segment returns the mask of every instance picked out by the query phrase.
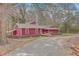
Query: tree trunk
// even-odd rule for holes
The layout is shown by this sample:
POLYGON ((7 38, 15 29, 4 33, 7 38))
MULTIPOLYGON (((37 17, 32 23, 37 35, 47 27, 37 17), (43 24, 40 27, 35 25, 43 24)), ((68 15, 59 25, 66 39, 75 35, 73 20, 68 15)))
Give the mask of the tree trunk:
POLYGON ((0 40, 0 44, 4 44, 3 45, 8 42, 6 36, 6 23, 7 17, 9 10, 8 12, 7 5, 5 4, 1 5, 0 6, 0 23, 1 21, 0 26, 0 32, 1 30, 0 38, 1 36, 0 40))

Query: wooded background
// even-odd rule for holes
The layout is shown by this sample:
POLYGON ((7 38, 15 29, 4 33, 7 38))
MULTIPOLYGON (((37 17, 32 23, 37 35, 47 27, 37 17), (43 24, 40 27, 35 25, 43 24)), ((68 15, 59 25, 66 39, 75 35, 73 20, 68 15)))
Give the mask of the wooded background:
POLYGON ((6 34, 7 36, 6 32, 14 29, 15 24, 18 23, 27 23, 33 21, 37 21, 37 24, 42 26, 42 25, 55 27, 60 28, 62 34, 63 33, 79 33, 79 11, 76 7, 74 2, 74 4, 72 3, 51 3, 53 4, 49 3, 19 3, 11 4, 7 3, 5 4, 0 4, 0 31, 1 43, 2 41, 6 42, 6 34))

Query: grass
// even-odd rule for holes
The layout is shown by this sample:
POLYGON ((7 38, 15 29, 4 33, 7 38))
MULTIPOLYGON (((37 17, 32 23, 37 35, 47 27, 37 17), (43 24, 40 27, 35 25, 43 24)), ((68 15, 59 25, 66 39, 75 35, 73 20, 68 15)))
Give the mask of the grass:
POLYGON ((75 34, 73 33, 63 33, 60 35, 67 36, 71 36, 75 34))

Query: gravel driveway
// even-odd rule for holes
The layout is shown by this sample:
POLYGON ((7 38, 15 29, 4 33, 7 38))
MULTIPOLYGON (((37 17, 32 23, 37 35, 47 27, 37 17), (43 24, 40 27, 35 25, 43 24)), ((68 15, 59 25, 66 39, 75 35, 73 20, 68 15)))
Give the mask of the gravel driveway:
POLYGON ((6 55, 11 56, 64 56, 68 55, 66 52, 66 50, 63 45, 63 40, 66 40, 64 38, 54 37, 40 37, 36 38, 38 40, 33 41, 30 43, 25 45, 21 48, 16 49, 16 50, 11 52, 8 54, 6 55))

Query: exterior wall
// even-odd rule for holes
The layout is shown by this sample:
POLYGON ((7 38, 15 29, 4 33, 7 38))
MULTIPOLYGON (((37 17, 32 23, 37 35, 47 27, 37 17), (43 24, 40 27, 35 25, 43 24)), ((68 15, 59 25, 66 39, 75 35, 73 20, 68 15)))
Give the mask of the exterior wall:
POLYGON ((19 37, 26 36, 32 36, 39 35, 38 29, 32 28, 26 28, 28 29, 22 28, 17 28, 16 30, 12 32, 12 36, 21 36, 19 37))
POLYGON ((39 35, 40 33, 38 29, 39 28, 29 28, 29 32, 31 33, 28 33, 32 36, 39 35))
POLYGON ((25 29, 25 35, 28 35, 29 33, 29 29, 27 29, 29 28, 25 29))
POLYGON ((60 31, 56 29, 53 29, 49 30, 49 33, 54 34, 58 34, 59 32, 60 31))
POLYGON ((16 30, 11 33, 13 33, 12 36, 16 36, 20 37, 27 36, 35 36, 45 34, 49 33, 52 34, 56 34, 60 31, 57 29, 46 29, 34 28, 17 28, 16 30))
POLYGON ((44 34, 48 33, 49 30, 47 29, 42 29, 42 34, 44 34))
POLYGON ((17 36, 22 36, 22 29, 18 28, 17 28, 16 32, 17 30, 17 36))

